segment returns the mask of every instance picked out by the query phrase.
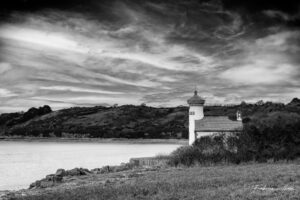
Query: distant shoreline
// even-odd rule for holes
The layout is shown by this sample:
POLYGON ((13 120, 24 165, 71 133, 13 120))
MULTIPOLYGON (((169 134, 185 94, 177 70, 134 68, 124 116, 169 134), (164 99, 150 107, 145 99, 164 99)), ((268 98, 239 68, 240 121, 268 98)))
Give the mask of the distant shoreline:
POLYGON ((180 144, 185 145, 189 144, 187 139, 136 139, 116 138, 52 138, 32 137, 0 137, 0 142, 3 141, 14 141, 35 142, 77 142, 98 143, 116 143, 143 144, 180 144))

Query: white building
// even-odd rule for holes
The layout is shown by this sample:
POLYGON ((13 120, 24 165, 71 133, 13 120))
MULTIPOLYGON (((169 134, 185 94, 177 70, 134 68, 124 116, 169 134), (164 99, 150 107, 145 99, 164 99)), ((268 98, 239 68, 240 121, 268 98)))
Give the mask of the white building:
POLYGON ((205 100, 199 96, 198 97, 197 91, 195 91, 194 96, 187 101, 189 105, 189 145, 192 145, 198 137, 199 138, 205 136, 221 133, 229 133, 239 131, 242 129, 243 125, 242 123, 241 112, 237 111, 237 120, 235 121, 231 120, 226 116, 209 116, 205 117, 204 114, 204 108, 205 100))

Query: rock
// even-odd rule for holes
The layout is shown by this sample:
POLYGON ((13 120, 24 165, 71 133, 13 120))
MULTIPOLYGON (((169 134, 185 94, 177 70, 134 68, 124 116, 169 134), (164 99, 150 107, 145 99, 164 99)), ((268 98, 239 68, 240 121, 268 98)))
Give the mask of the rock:
POLYGON ((53 174, 49 175, 47 175, 45 179, 41 179, 44 181, 53 182, 57 183, 55 182, 62 182, 63 178, 62 176, 58 176, 53 174))
POLYGON ((79 171, 80 171, 80 175, 90 175, 91 173, 92 172, 85 168, 80 168, 79 171))
POLYGON ((105 166, 101 168, 96 168, 90 171, 94 174, 104 174, 114 172, 118 172, 130 170, 133 168, 133 165, 132 165, 128 163, 123 163, 122 165, 118 166, 105 166))
POLYGON ((63 169, 58 169, 55 174, 57 176, 62 176, 60 177, 66 176, 66 171, 63 169))
POLYGON ((47 175, 45 179, 42 179, 48 181, 53 181, 54 180, 54 176, 56 175, 52 174, 49 174, 51 175, 47 175))
POLYGON ((63 180, 63 176, 58 176, 55 174, 49 174, 51 175, 47 175, 44 179, 40 180, 37 181, 31 184, 30 183, 29 189, 40 188, 44 188, 51 187, 57 184, 62 182, 63 180))
POLYGON ((61 176, 54 176, 53 181, 53 182, 57 183, 61 183, 63 179, 63 177, 61 176))
POLYGON ((67 175, 72 176, 79 176, 80 174, 80 172, 78 168, 73 168, 75 169, 67 170, 66 173, 67 175))
POLYGON ((88 175, 92 173, 92 172, 87 169, 83 168, 76 168, 69 170, 65 171, 65 174, 69 176, 75 176, 88 175))
POLYGON ((30 183, 29 189, 39 188, 41 184, 41 180, 40 182, 39 180, 35 182, 31 184, 30 183))
POLYGON ((44 180, 40 182, 40 188, 45 188, 54 186, 56 184, 52 181, 48 181, 44 180))
POLYGON ((105 166, 100 169, 100 174, 108 173, 112 170, 110 170, 110 166, 105 166))
POLYGON ((101 168, 94 168, 96 169, 92 169, 91 172, 91 173, 96 174, 100 174, 101 170, 101 168))

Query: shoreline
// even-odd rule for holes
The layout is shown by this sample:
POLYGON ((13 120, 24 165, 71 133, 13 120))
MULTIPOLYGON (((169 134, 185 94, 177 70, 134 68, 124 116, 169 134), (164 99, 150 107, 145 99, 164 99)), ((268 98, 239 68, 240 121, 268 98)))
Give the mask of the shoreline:
POLYGON ((1 141, 22 142, 74 142, 95 143, 105 143, 136 144, 178 144, 185 145, 189 144, 187 139, 136 139, 116 138, 52 138, 32 137, 0 137, 0 143, 1 141))
POLYGON ((276 199, 275 194, 282 195, 284 199, 294 199, 299 196, 300 187, 297 181, 296 175, 299 174, 299 166, 296 161, 289 163, 245 163, 241 165, 232 164, 228 165, 181 167, 146 167, 127 169, 123 170, 119 168, 125 166, 113 166, 116 170, 108 171, 110 168, 104 167, 101 169, 90 170, 79 168, 68 170, 58 169, 55 174, 48 175, 46 178, 37 181, 27 189, 0 192, 0 199, 4 200, 14 199, 18 200, 25 199, 44 199, 49 200, 54 199, 106 199, 109 197, 113 198, 116 194, 122 195, 122 199, 149 199, 153 195, 159 199, 169 199, 170 195, 176 197, 175 199, 182 199, 182 197, 189 197, 187 191, 191 191, 193 196, 197 199, 204 197, 210 197, 204 199, 222 199, 229 195, 230 199, 246 199, 256 199, 253 197, 271 197, 268 199, 276 199), (271 180, 276 180, 275 183, 269 186, 271 180), (77 175, 73 172, 77 171, 84 172, 77 175), (253 174, 260 179, 253 178, 253 174), (211 197, 212 191, 215 195, 211 197), (294 177, 291 182, 291 177, 294 177))

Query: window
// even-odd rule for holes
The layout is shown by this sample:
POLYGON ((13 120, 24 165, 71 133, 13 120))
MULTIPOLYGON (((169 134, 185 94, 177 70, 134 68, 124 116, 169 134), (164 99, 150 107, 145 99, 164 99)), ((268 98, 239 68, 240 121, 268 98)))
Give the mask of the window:
POLYGON ((188 114, 191 115, 195 115, 195 113, 196 112, 192 111, 188 114))

